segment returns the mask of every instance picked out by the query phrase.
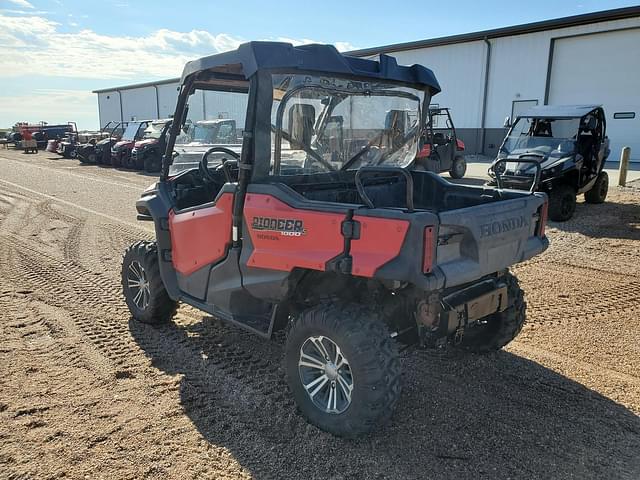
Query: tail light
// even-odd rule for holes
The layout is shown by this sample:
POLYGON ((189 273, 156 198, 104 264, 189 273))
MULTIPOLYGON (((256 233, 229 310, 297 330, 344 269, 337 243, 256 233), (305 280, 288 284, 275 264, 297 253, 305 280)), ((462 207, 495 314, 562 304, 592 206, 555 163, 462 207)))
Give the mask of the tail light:
POLYGON ((428 226, 424 228, 423 257, 423 261, 422 270, 424 274, 431 273, 433 265, 434 256, 435 240, 435 228, 432 226, 428 226))
POLYGON ((545 231, 548 215, 548 197, 545 197, 545 200, 540 210, 540 213, 538 227, 538 237, 545 237, 545 231))
POLYGON ((459 139, 456 139, 456 144, 457 150, 464 151, 465 149, 465 145, 463 141, 459 139))
POLYGON ((431 144, 427 143, 424 144, 424 145, 417 155, 416 158, 426 158, 430 156, 431 154, 431 144))

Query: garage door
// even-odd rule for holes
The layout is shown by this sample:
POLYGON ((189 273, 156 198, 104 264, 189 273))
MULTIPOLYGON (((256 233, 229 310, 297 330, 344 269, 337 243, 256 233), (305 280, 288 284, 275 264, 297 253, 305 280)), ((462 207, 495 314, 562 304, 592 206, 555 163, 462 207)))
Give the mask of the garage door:
POLYGON ((554 44, 553 59, 549 89, 549 104, 599 103, 604 105, 607 121, 607 132, 611 142, 611 160, 618 160, 621 148, 626 145, 632 147, 632 160, 640 162, 640 47, 640 28, 628 30, 557 39, 554 44))

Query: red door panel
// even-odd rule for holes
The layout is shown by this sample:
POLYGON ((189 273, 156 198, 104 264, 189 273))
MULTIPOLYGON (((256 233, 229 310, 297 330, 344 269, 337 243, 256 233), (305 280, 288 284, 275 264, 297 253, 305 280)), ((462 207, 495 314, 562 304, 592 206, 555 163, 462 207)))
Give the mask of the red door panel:
POLYGON ((227 248, 231 243, 233 193, 223 193, 214 206, 176 214, 172 210, 169 215, 169 225, 172 247, 172 262, 175 270, 184 275, 188 275, 206 265, 214 263, 225 257, 227 248))
POLYGON ((354 215, 353 220, 360 223, 360 238, 351 241, 352 273, 357 276, 372 277, 379 267, 398 256, 409 227, 409 221, 405 220, 378 218, 354 215))
POLYGON ((293 208, 272 196, 263 194, 248 194, 245 201, 244 212, 253 249, 248 261, 248 266, 286 271, 290 271, 296 267, 324 271, 326 262, 344 251, 344 239, 341 233, 341 225, 346 215, 341 214, 298 209, 293 208))

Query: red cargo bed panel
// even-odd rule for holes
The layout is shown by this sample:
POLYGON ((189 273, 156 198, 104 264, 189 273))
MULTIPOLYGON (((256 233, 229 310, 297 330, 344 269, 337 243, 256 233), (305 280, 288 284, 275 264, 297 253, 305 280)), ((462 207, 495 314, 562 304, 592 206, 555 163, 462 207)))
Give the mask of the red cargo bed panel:
POLYGON ((248 225, 248 230, 253 246, 253 251, 248 260, 248 266, 285 271, 290 271, 296 267, 324 271, 326 263, 344 251, 344 239, 341 233, 341 225, 346 215, 338 213, 321 212, 293 208, 273 196, 264 194, 248 194, 245 201, 244 216, 248 225))
MULTIPOLYGON (((373 277, 376 270, 386 263, 398 256, 407 233, 409 226, 409 221, 405 220, 379 218, 354 215, 353 220, 360 223, 360 238, 351 241, 352 271, 354 275, 366 277, 373 277)), ((418 256, 422 252, 416 252, 418 256)))

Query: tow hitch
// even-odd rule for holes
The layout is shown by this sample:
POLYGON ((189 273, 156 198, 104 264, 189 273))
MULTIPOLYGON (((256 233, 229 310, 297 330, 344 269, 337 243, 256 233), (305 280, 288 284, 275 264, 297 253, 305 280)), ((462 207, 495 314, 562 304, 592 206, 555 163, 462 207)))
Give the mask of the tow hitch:
POLYGON ((416 314, 416 318, 422 343, 426 346, 444 346, 449 339, 455 345, 461 344, 466 328, 471 324, 498 312, 504 311, 508 306, 508 294, 507 285, 499 280, 494 278, 484 280, 450 294, 446 295, 439 299, 432 298, 419 302, 416 314))

